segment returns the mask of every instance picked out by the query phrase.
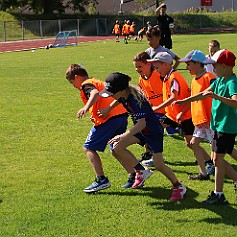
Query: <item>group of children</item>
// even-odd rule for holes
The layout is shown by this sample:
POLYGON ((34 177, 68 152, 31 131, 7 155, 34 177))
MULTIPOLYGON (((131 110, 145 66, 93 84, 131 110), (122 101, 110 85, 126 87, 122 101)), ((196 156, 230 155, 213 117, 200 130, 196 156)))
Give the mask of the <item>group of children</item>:
POLYGON ((159 28, 152 27, 145 33, 150 46, 147 50, 136 55, 133 60, 134 66, 139 75, 139 89, 129 84, 131 77, 119 72, 112 73, 105 79, 105 83, 90 77, 82 66, 75 64, 70 65, 66 72, 66 79, 80 90, 81 96, 84 106, 77 114, 78 118, 82 118, 88 111, 91 115, 92 127, 84 144, 84 150, 96 175, 96 180, 83 191, 88 193, 95 192, 110 187, 110 183, 104 172, 98 151, 104 151, 107 143, 109 144, 112 154, 121 164, 128 173, 128 181, 121 187, 136 189, 142 187, 147 179, 152 175, 152 171, 135 157, 127 148, 134 143, 146 147, 146 151, 150 154, 155 168, 168 178, 172 185, 172 192, 170 200, 175 201, 182 200, 187 189, 179 180, 171 168, 165 164, 162 154, 163 150, 163 138, 164 128, 168 127, 179 130, 180 135, 184 138, 185 144, 193 151, 199 166, 199 175, 189 176, 189 179, 200 180, 208 180, 213 172, 213 162, 215 167, 215 189, 202 204, 224 205, 228 204, 223 192, 224 176, 226 175, 232 179, 236 188, 237 184, 237 173, 233 168, 224 158, 226 153, 231 155, 237 161, 237 152, 234 148, 237 127, 233 123, 237 118, 237 80, 233 70, 235 63, 235 55, 227 50, 220 50, 219 41, 211 41, 209 45, 209 51, 212 55, 208 58, 200 50, 194 50, 190 52, 182 59, 169 50, 159 45, 159 28), (185 62, 187 70, 194 76, 190 88, 181 74, 175 70, 180 62, 185 62), (212 146, 211 156, 199 145, 202 140, 208 141, 212 146), (127 114, 131 117, 134 125, 127 130, 127 114), (205 65, 213 64, 215 75, 207 71, 205 65), (212 169, 206 169, 205 164, 209 164, 212 169), (218 51, 214 52, 215 46, 218 51))
POLYGON ((143 27, 137 32, 137 36, 136 37, 135 29, 136 25, 134 21, 131 22, 130 20, 124 20, 124 24, 122 26, 119 20, 116 20, 115 24, 112 31, 112 34, 114 34, 116 38, 115 39, 116 43, 120 41, 120 37, 121 33, 124 37, 124 40, 123 40, 125 44, 128 44, 128 42, 133 36, 135 41, 142 41, 144 36, 145 35, 147 30, 148 30, 153 27, 152 26, 150 21, 147 22, 147 27, 143 27))

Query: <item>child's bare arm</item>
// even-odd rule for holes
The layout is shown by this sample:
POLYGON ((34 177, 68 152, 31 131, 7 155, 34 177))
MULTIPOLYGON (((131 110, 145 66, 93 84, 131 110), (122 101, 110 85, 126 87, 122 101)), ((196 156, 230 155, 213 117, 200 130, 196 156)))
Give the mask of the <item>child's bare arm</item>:
POLYGON ((88 100, 84 107, 79 110, 77 114, 77 116, 80 120, 84 115, 85 117, 86 113, 95 102, 96 104, 96 102, 98 99, 99 95, 99 91, 96 89, 92 89, 94 90, 91 90, 89 99, 88 100))
POLYGON ((233 108, 236 108, 237 110, 237 96, 236 94, 231 97, 232 98, 228 98, 221 96, 220 96, 212 92, 207 92, 209 93, 204 94, 211 97, 217 100, 219 100, 223 103, 233 108))
POLYGON ((111 110, 117 106, 118 104, 119 106, 119 102, 116 100, 115 100, 109 105, 110 106, 106 108, 102 108, 97 111, 97 113, 99 117, 103 116, 105 118, 107 117, 111 110))
POLYGON ((174 90, 171 94, 170 98, 169 99, 165 101, 161 104, 158 106, 154 106, 152 107, 154 111, 162 109, 172 104, 173 100, 174 102, 178 95, 178 92, 174 90))
POLYGON ((182 100, 177 100, 172 103, 172 105, 178 104, 181 105, 195 101, 201 100, 206 98, 211 95, 209 95, 210 91, 212 94, 211 87, 210 87, 205 90, 192 96, 185 98, 182 100))
POLYGON ((176 70, 180 63, 179 60, 180 58, 177 56, 174 58, 175 62, 173 66, 174 69, 176 70))

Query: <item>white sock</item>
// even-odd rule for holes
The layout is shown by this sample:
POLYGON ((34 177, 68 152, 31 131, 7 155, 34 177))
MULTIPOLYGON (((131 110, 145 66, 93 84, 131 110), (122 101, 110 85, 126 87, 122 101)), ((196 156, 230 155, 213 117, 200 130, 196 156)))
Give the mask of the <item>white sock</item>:
POLYGON ((218 192, 214 191, 215 195, 217 195, 219 197, 223 194, 225 193, 221 192, 218 192))

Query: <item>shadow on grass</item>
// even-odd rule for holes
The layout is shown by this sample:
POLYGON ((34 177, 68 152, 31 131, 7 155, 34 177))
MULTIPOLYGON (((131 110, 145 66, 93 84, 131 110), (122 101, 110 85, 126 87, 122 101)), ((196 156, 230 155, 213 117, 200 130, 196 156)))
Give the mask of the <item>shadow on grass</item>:
MULTIPOLYGON (((212 224, 224 223, 223 224, 235 226, 237 225, 237 220, 236 216, 237 214, 237 210, 232 207, 237 205, 219 206, 203 205, 199 202, 194 199, 198 196, 198 193, 193 190, 189 188, 187 188, 187 193, 183 201, 175 203, 173 202, 153 202, 149 204, 157 209, 161 209, 169 211, 178 211, 188 209, 205 209, 210 211, 220 216, 217 218, 206 218, 200 221, 212 224)), ((185 222, 189 220, 184 220, 185 222)))
MULTIPOLYGON (((105 195, 128 196, 148 196, 157 200, 147 204, 151 206, 156 209, 160 209, 170 211, 178 211, 190 209, 205 209, 210 211, 220 216, 217 218, 206 218, 201 220, 200 222, 205 222, 211 224, 217 224, 221 223, 233 226, 237 226, 237 220, 236 216, 237 214, 237 210, 232 207, 236 207, 236 204, 232 204, 227 206, 211 206, 203 205, 195 199, 198 195, 198 193, 191 189, 187 187, 187 192, 183 200, 179 202, 173 202, 169 200, 171 193, 171 189, 164 188, 160 187, 145 187, 140 190, 125 190, 125 192, 100 192, 96 194, 101 195, 105 195)), ((188 222, 188 220, 184 219, 183 222, 188 222)))
POLYGON ((184 162, 180 161, 171 162, 167 160, 167 161, 164 162, 168 165, 179 166, 197 166, 198 168, 197 163, 196 165, 194 161, 190 161, 186 162, 188 161, 182 161, 184 162))

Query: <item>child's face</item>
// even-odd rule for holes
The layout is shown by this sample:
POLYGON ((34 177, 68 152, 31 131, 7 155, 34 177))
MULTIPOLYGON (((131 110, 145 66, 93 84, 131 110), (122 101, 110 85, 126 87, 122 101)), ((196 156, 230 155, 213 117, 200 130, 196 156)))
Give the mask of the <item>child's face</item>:
POLYGON ((81 87, 81 85, 84 80, 82 77, 76 75, 74 80, 69 80, 71 79, 67 80, 76 88, 80 89, 81 87))
POLYGON ((214 69, 214 71, 218 77, 223 77, 225 75, 225 71, 226 67, 224 64, 214 63, 216 64, 212 64, 214 69))
POLYGON ((200 66, 199 63, 194 63, 196 62, 188 61, 190 62, 186 62, 186 69, 190 71, 188 72, 192 75, 196 75, 199 70, 200 70, 200 66))
POLYGON ((213 56, 219 49, 219 47, 218 46, 214 46, 211 42, 208 47, 208 49, 210 56, 213 56))
POLYGON ((147 39, 149 46, 155 49, 158 48, 160 41, 160 37, 156 36, 150 36, 152 37, 147 37, 147 39))
POLYGON ((151 73, 151 64, 149 63, 145 63, 141 61, 134 61, 133 63, 136 71, 143 77, 145 77, 143 76, 149 77, 151 73))
POLYGON ((161 76, 166 76, 167 68, 167 64, 162 62, 156 61, 158 62, 153 62, 153 65, 157 72, 159 72, 161 76))

